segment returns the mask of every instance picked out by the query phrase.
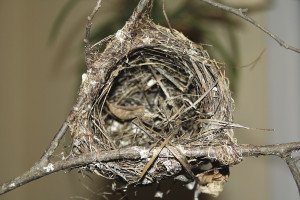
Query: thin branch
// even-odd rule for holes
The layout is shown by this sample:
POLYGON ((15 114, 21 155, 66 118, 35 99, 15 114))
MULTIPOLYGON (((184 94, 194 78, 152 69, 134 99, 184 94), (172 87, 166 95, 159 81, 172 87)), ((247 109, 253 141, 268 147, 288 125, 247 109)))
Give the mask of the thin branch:
POLYGON ((152 8, 153 2, 153 0, 140 0, 140 1, 134 11, 129 20, 130 21, 135 21, 141 17, 143 13, 146 14, 150 14, 152 8))
POLYGON ((248 66, 250 70, 254 69, 257 65, 257 64, 261 59, 264 53, 265 53, 265 49, 261 51, 261 52, 255 60, 248 64, 241 66, 239 67, 242 68, 248 68, 248 66))
POLYGON ((278 36, 269 31, 269 30, 256 22, 251 18, 245 14, 243 13, 247 12, 247 9, 242 9, 240 8, 238 9, 221 4, 211 0, 200 0, 215 7, 231 13, 247 21, 261 30, 274 39, 279 45, 284 47, 285 48, 295 52, 300 53, 300 49, 292 46, 288 44, 278 36))
POLYGON ((246 7, 248 9, 248 13, 252 13, 261 11, 265 11, 267 9, 272 7, 274 3, 274 1, 272 0, 263 0, 265 1, 258 2, 253 4, 252 2, 248 1, 234 2, 232 5, 229 1, 228 4, 226 1, 226 5, 230 6, 231 7, 246 7))
POLYGON ((298 168, 296 164, 298 162, 293 158, 292 158, 291 154, 288 154, 284 159, 286 162, 292 174, 298 188, 298 192, 300 196, 300 173, 298 168))
MULTIPOLYGON (((47 164, 46 166, 37 164, 28 171, 13 180, 3 184, 0 189, 0 195, 10 191, 19 187, 27 183, 40 178, 59 171, 69 169, 79 168, 95 162, 105 162, 123 159, 132 160, 139 160, 145 159, 140 152, 145 152, 145 150, 149 152, 148 157, 149 158, 154 155, 152 154, 160 149, 157 148, 149 149, 142 147, 135 146, 135 147, 126 148, 117 150, 105 151, 97 151, 80 155, 80 156, 47 164)), ((293 143, 280 144, 272 145, 264 145, 260 146, 244 144, 244 145, 235 146, 236 151, 240 153, 244 157, 248 157, 255 156, 253 157, 274 155, 286 159, 286 155, 290 154, 294 151, 300 150, 300 142, 295 142, 293 143)), ((219 146, 212 147, 206 146, 208 147, 187 148, 182 151, 183 155, 189 158, 199 158, 211 156, 217 158, 219 146)), ((165 158, 174 158, 174 155, 167 149, 170 148, 178 148, 169 146, 161 151, 158 157, 165 158)), ((298 171, 295 167, 295 162, 287 164, 292 167, 294 177, 299 189, 300 183, 300 177, 298 171)), ((289 160, 286 162, 290 162, 289 160)))
POLYGON ((255 156, 260 156, 275 155, 280 157, 285 161, 289 168, 292 174, 297 186, 299 194, 300 196, 300 172, 296 164, 298 161, 298 157, 293 158, 291 155, 294 151, 296 151, 300 150, 300 142, 295 142, 293 143, 282 144, 270 145, 261 146, 249 145, 243 145, 240 152, 241 152, 244 157, 255 156))
POLYGON ((265 156, 274 155, 283 158, 288 154, 298 150, 300 150, 300 142, 293 142, 291 143, 278 144, 268 145, 255 145, 245 144, 239 145, 237 151, 239 151, 243 157, 252 157, 265 156))
POLYGON ((97 1, 96 5, 91 13, 87 18, 86 29, 84 41, 85 45, 85 57, 86 63, 89 67, 89 63, 90 63, 88 59, 90 55, 91 46, 90 41, 90 37, 92 25, 92 21, 95 15, 100 8, 101 6, 102 0, 97 0, 97 1))
POLYGON ((170 22, 165 9, 165 0, 163 0, 162 3, 162 7, 163 13, 169 28, 172 33, 173 33, 173 29, 170 22))
POLYGON ((55 135, 48 148, 47 148, 42 156, 38 162, 34 164, 34 165, 30 170, 26 172, 22 175, 9 182, 8 184, 3 184, 0 189, 0 195, 23 185, 34 180, 49 174, 44 174, 43 171, 51 171, 52 167, 53 167, 51 163, 49 163, 49 160, 58 146, 61 140, 65 134, 68 129, 68 124, 65 120, 61 127, 55 135))
POLYGON ((115 35, 110 35, 97 42, 91 46, 90 45, 90 49, 94 49, 96 46, 100 46, 100 48, 103 44, 107 44, 114 36, 115 35))
POLYGON ((58 146, 62 138, 65 134, 68 129, 68 123, 65 121, 62 125, 58 132, 56 134, 49 146, 46 150, 44 154, 42 155, 41 160, 43 162, 48 162, 50 157, 51 157, 58 146))

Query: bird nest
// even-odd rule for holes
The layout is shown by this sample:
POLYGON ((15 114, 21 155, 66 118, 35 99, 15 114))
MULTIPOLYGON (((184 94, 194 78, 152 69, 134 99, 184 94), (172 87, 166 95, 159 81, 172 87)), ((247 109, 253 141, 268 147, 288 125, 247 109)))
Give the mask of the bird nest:
POLYGON ((233 136, 232 123, 233 102, 227 81, 223 73, 222 65, 210 57, 203 47, 192 42, 175 30, 171 30, 154 24, 148 17, 144 16, 136 22, 128 21, 125 26, 114 35, 106 45, 104 52, 94 51, 89 60, 90 66, 87 72, 83 76, 79 97, 69 122, 73 138, 73 155, 76 156, 88 152, 96 153, 127 148, 143 147, 140 158, 91 163, 83 168, 106 177, 122 181, 127 184, 134 183, 148 184, 172 176, 184 175, 185 179, 190 181, 196 178, 202 187, 201 191, 213 194, 218 192, 228 177, 228 166, 239 161, 241 157, 231 148, 224 148, 214 157, 189 158, 184 155, 185 148, 192 148, 218 146, 235 146, 236 142, 233 136), (169 151, 170 156, 163 157, 159 156, 160 151, 165 148, 169 151))

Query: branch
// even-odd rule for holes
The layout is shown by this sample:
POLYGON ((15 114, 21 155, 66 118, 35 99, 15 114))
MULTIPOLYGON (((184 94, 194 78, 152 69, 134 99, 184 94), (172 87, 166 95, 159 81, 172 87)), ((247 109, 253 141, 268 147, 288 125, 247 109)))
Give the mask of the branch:
POLYGON ((10 183, 5 183, 1 186, 0 191, 0 195, 10 191, 23 185, 34 180, 49 174, 46 174, 42 172, 45 171, 45 172, 50 171, 51 168, 52 170, 52 165, 53 164, 49 163, 49 160, 58 146, 61 140, 65 134, 68 128, 68 123, 65 121, 62 125, 58 132, 55 135, 48 148, 47 148, 42 156, 38 162, 34 164, 34 166, 29 170, 22 175, 9 182, 10 183))
POLYGON ((84 42, 85 44, 85 59, 87 66, 88 64, 87 68, 88 67, 90 66, 89 62, 90 63, 89 59, 91 47, 90 40, 90 36, 92 25, 92 21, 95 15, 101 6, 102 0, 97 0, 97 1, 96 5, 91 13, 87 18, 87 21, 85 29, 86 29, 85 34, 84 42))
MULTIPOLYGON (((143 154, 142 156, 140 152, 148 151, 148 158, 151 158, 159 148, 147 149, 144 147, 135 146, 133 147, 108 151, 98 151, 82 154, 80 156, 45 164, 40 165, 40 162, 22 175, 9 182, 3 184, 0 189, 0 195, 15 189, 25 184, 37 179, 62 170, 78 168, 97 162, 105 162, 123 159, 132 160, 140 160, 145 159, 143 154)), ((260 146, 244 144, 234 147, 244 157, 253 157, 274 155, 285 159, 292 173, 299 189, 300 187, 300 175, 294 161, 290 160, 291 157, 285 157, 295 151, 300 150, 300 142, 295 142, 293 143, 271 145, 264 145, 260 146)), ((217 157, 218 147, 210 147, 187 148, 183 150, 184 154, 187 158, 201 158, 210 156, 213 157, 217 157)), ((170 148, 177 148, 169 146, 161 151, 158 157, 163 158, 174 158, 174 155, 167 149, 170 148)))
MULTIPOLYGON (((85 46, 85 62, 88 68, 90 67, 90 62, 89 58, 90 58, 91 51, 96 44, 92 46, 90 42, 90 37, 92 25, 92 21, 101 6, 102 0, 97 0, 97 1, 96 5, 91 13, 87 18, 87 22, 85 28, 86 29, 85 34, 84 42, 85 46)), ((152 8, 153 0, 140 0, 131 17, 130 16, 130 20, 135 21, 141 17, 143 13, 148 14, 150 13, 152 8)), ((112 36, 109 36, 109 40, 111 37, 112 36)), ((101 41, 104 42, 106 41, 101 41)))
POLYGON ((296 164, 298 160, 294 159, 291 155, 290 153, 289 155, 287 155, 284 159, 288 166, 292 174, 298 188, 298 192, 300 196, 300 173, 298 167, 297 168, 296 164))
POLYGON ((285 161, 289 168, 292 174, 297 186, 299 194, 300 196, 300 172, 296 164, 299 160, 299 158, 297 157, 292 157, 292 153, 300 150, 300 142, 294 142, 292 143, 283 144, 267 145, 263 146, 247 145, 243 145, 240 152, 244 157, 255 156, 255 157, 260 156, 274 155, 279 157, 283 159, 285 161))
POLYGON ((242 9, 240 8, 238 9, 221 4, 211 0, 200 0, 202 1, 213 6, 214 7, 218 8, 231 13, 247 21, 264 32, 272 38, 281 46, 285 48, 295 52, 300 53, 300 49, 292 46, 288 44, 278 36, 269 31, 268 29, 255 22, 253 19, 243 13, 247 12, 247 9, 242 9))
POLYGON ((292 153, 292 152, 300 150, 300 142, 294 142, 290 143, 279 144, 267 145, 255 145, 245 144, 239 145, 239 151, 243 157, 252 157, 265 156, 274 155, 283 158, 285 158, 286 155, 292 153))
POLYGON ((140 0, 140 1, 134 11, 129 20, 130 21, 135 21, 141 17, 143 13, 148 14, 150 13, 152 8, 153 2, 153 0, 140 0))
POLYGON ((43 155, 42 154, 41 161, 45 163, 48 162, 50 157, 51 157, 58 146, 60 142, 60 141, 65 134, 68 128, 68 123, 65 121, 62 125, 58 132, 57 132, 49 146, 43 155))

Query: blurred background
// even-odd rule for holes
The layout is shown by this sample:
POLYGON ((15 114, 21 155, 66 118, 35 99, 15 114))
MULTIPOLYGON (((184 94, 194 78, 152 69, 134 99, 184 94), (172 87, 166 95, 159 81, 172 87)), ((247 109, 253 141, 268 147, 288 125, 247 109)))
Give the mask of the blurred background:
MULTIPOLYGON (((86 17, 94 5, 95 0, 0 0, 0 142, 0 183, 19 175, 29 168, 38 160, 74 103, 84 67, 83 62, 83 39, 86 17)), ((300 121, 300 55, 281 47, 258 29, 238 18, 210 7, 197 0, 165 0, 166 8, 172 27, 178 29, 194 41, 207 44, 207 48, 213 56, 227 63, 226 73, 231 80, 232 88, 236 104, 235 122, 255 128, 274 128, 275 132, 235 130, 239 143, 264 144, 299 141, 300 121)), ((297 188, 288 169, 280 159, 269 157, 263 158, 247 158, 240 164, 231 168, 231 176, 222 193, 217 199, 222 200, 265 200, 298 199, 297 188)), ((33 182, 0 197, 1 200, 32 200, 41 199, 46 200, 63 199, 104 199, 99 195, 94 194, 99 190, 105 191, 109 187, 100 184, 98 178, 86 181, 82 174, 73 171, 69 173, 58 173, 33 182)), ((300 1, 296 0, 225 0, 221 2, 237 7, 249 8, 249 15, 290 44, 300 48, 300 1)), ((121 28, 138 0, 105 0, 94 22, 93 40, 97 41, 121 28)), ((165 199, 180 199, 192 197, 192 193, 177 185, 165 199)), ((166 26, 159 1, 154 9, 154 21, 166 26)), ((150 194, 155 192, 155 188, 151 188, 150 194)), ((154 199, 151 195, 148 199, 154 199)), ((202 199, 208 199, 204 195, 202 199)))

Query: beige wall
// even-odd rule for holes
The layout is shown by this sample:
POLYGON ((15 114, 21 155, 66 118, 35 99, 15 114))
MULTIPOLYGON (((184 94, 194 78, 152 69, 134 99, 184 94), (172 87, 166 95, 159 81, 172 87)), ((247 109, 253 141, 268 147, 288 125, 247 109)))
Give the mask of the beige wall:
MULTIPOLYGON (((266 54, 265 53, 253 69, 247 68, 240 69, 240 79, 237 93, 235 118, 236 122, 254 128, 268 128, 267 111, 268 111, 267 98, 268 93, 267 88, 266 54)), ((267 158, 251 158, 246 160, 242 163, 232 168, 231 173, 231 178, 228 185, 225 188, 225 193, 226 199, 234 200, 238 199, 249 200, 257 199, 258 200, 265 200, 270 199, 269 175, 269 164, 267 158)), ((245 23, 239 34, 241 49, 241 65, 246 65, 255 60, 266 47, 264 35, 254 27, 245 23)), ((236 130, 235 133, 240 143, 261 144, 266 144, 271 133, 262 131, 252 130, 236 130)), ((264 23, 264 14, 253 14, 253 18, 259 22, 264 23)))
MULTIPOLYGON (((84 16, 94 1, 82 1, 66 20, 64 28, 60 33, 59 40, 51 46, 47 45, 50 29, 61 7, 67 1, 59 0, 44 1, 38 0, 1 0, 0 5, 0 110, 0 182, 20 174, 31 166, 39 157, 68 113, 74 100, 80 76, 76 67, 74 56, 78 56, 78 40, 82 39, 84 16), (68 38, 69 44, 63 43, 68 38)), ((264 57, 253 70, 241 69, 241 75, 236 102, 236 122, 252 127, 266 127, 266 71, 264 57)), ((233 200, 238 199, 248 200, 253 199, 268 199, 268 173, 265 159, 247 159, 244 163, 232 168, 231 178, 220 198, 233 200)), ((45 200, 62 199, 69 199, 69 197, 82 194, 83 187, 76 176, 60 173, 34 182, 5 195, 0 199, 11 200, 30 200, 41 199, 45 200)), ((251 26, 245 24, 239 34, 241 45, 242 65, 247 64, 256 59, 259 54, 265 47, 263 34, 251 26)), ((243 131, 237 130, 237 136, 242 143, 264 144, 267 136, 264 132, 252 131, 243 131)), ((253 17, 259 21, 263 21, 264 16, 256 13, 253 17)))
MULTIPOLYGON (((68 47, 56 43, 51 46, 47 45, 50 29, 59 10, 66 1, 56 0, 49 1, 29 0, 1 0, 0 6, 0 100, 0 183, 19 174, 30 168, 40 156, 67 114, 73 102, 79 77, 72 55, 78 55, 76 51, 79 47, 74 46, 68 47), (65 56, 65 61, 59 63, 56 59, 60 56, 65 56)), ((0 198, 7 200, 19 200, 42 199, 46 200, 61 199, 66 199, 77 193, 76 188, 80 183, 70 176, 61 173, 34 182, 23 187, 0 198)), ((70 33, 70 29, 78 22, 81 15, 72 12, 72 17, 68 18, 68 23, 73 24, 64 28, 60 39, 75 33, 70 33)), ((76 34, 75 40, 79 40, 80 34, 76 34)))

